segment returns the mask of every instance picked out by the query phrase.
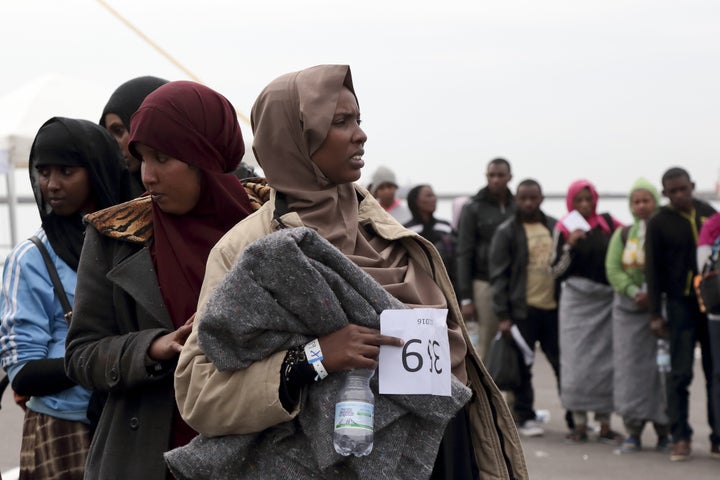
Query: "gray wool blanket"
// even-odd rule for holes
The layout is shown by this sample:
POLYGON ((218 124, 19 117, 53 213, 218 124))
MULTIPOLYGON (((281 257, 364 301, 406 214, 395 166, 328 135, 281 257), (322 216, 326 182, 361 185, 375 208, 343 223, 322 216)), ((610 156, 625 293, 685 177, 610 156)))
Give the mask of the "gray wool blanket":
MULTIPOLYGON (((270 355, 332 332, 350 323, 379 329, 379 314, 386 309, 407 308, 328 242, 308 228, 294 228, 272 233, 250 244, 212 295, 198 322, 198 344, 219 370, 230 371, 241 369, 270 355)), ((210 437, 199 435, 190 444, 166 453, 165 459, 177 479, 369 479, 418 479, 429 478, 446 425, 470 398, 471 391, 452 376, 452 395, 448 397, 425 395, 378 395, 376 374, 370 383, 375 396, 375 423, 374 450, 366 457, 342 457, 333 448, 334 407, 346 373, 334 373, 305 389, 299 416, 292 420, 256 434, 210 437)))

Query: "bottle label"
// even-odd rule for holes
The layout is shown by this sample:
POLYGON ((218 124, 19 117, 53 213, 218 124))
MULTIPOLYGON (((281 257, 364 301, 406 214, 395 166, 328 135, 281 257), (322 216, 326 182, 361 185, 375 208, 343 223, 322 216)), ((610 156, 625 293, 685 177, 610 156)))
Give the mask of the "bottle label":
POLYGON ((335 430, 341 429, 347 431, 346 429, 351 429, 360 432, 373 432, 374 405, 366 402, 348 401, 343 402, 337 402, 335 410, 335 430))

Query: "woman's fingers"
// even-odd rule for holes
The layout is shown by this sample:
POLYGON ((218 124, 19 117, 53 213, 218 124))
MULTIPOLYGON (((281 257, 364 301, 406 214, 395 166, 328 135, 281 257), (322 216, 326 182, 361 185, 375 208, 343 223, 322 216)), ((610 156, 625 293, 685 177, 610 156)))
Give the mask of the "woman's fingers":
POLYGON ((403 340, 397 337, 390 336, 379 334, 375 337, 377 337, 378 345, 384 345, 391 346, 402 347, 404 343, 403 340))
POLYGON ((182 347, 189 336, 192 330, 192 324, 186 324, 178 328, 175 333, 175 339, 182 347))
POLYGON ((327 371, 337 371, 355 368, 372 368, 376 366, 376 360, 379 354, 380 346, 384 345, 401 347, 403 343, 399 338, 380 334, 378 330, 351 324, 319 339, 324 358, 323 363, 327 371))
POLYGON ((184 344, 192 330, 192 324, 186 323, 174 331, 157 338, 152 342, 148 350, 148 356, 155 361, 163 361, 172 359, 179 354, 184 344))

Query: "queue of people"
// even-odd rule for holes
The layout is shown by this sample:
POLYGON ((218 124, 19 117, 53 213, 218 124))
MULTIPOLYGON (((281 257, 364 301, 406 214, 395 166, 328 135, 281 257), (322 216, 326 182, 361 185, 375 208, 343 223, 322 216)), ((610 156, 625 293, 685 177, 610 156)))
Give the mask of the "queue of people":
POLYGON ((29 172, 43 224, 35 237, 17 245, 5 263, 0 300, 0 357, 19 404, 26 410, 20 464, 20 479, 209 478, 369 478, 375 476, 442 479, 528 479, 519 435, 541 435, 534 403, 531 362, 520 362, 520 382, 507 402, 482 364, 496 337, 520 334, 532 357, 538 342, 555 373, 572 444, 589 440, 588 411, 600 425, 597 439, 630 453, 641 449, 640 434, 646 422, 654 423, 660 449, 670 449, 672 461, 690 458, 692 431, 686 419, 694 342, 702 343, 713 454, 720 455, 720 402, 718 337, 685 281, 698 271, 703 249, 715 239, 701 226, 715 210, 692 197, 693 184, 684 169, 669 169, 661 183, 670 204, 660 208, 658 194, 649 181, 639 180, 630 191, 631 226, 624 227, 611 214, 597 212, 598 195, 591 181, 578 180, 567 189, 567 214, 558 220, 543 213, 541 183, 526 178, 511 192, 512 167, 505 158, 492 159, 486 168, 487 186, 466 200, 453 223, 435 217, 437 198, 430 184, 416 185, 402 201, 395 173, 385 165, 377 169, 367 189, 359 185, 367 136, 361 127, 358 97, 348 65, 322 65, 277 77, 263 89, 252 108, 253 150, 265 177, 258 177, 241 163, 246 147, 234 107, 221 93, 194 82, 141 77, 123 83, 107 102, 99 123, 54 117, 39 129, 31 154, 29 172), (377 400, 375 448, 368 458, 348 458, 327 449, 334 422, 327 410, 348 370, 377 368, 380 348, 403 348, 403 338, 380 334, 380 312, 389 307, 446 309, 451 396, 404 399, 380 395, 376 380, 369 383, 377 400), (334 287, 325 295, 300 281, 306 270, 290 271, 293 258, 308 262, 334 287), (657 336, 669 340, 672 369, 667 378, 667 402, 654 361, 657 336), (611 429, 612 412, 622 415, 626 435, 611 429), (417 432, 426 432, 419 445, 409 441, 417 432))
MULTIPOLYGON (((4 267, 0 344, 2 361, 20 401, 28 398, 19 478, 199 478, 203 474, 182 469, 182 455, 203 452, 203 440, 253 436, 235 473, 215 472, 218 478, 275 478, 278 466, 292 471, 292 478, 334 478, 343 471, 364 479, 379 464, 409 478, 529 478, 513 416, 470 342, 447 266, 452 256, 452 228, 434 219, 432 189, 418 190, 415 219, 438 237, 428 240, 387 213, 398 206, 397 198, 385 207, 358 184, 367 136, 360 127, 360 109, 348 65, 324 65, 285 75, 269 83, 252 108, 253 147, 266 178, 238 179, 244 144, 234 108, 224 96, 197 83, 144 77, 124 83, 113 95, 100 120, 82 140, 90 144, 91 135, 101 136, 105 150, 94 144, 81 154, 65 146, 45 143, 45 126, 38 134, 30 168, 31 178, 40 178, 36 194, 44 225, 38 236, 51 255, 47 268, 35 243, 22 242, 4 267), (293 344, 280 342, 264 356, 234 371, 221 370, 222 362, 203 351, 203 321, 217 311, 212 294, 238 259, 256 243, 283 233, 297 235, 308 227, 345 266, 341 268, 351 285, 362 279, 387 298, 390 305, 446 309, 452 391, 451 397, 412 397, 397 403, 383 397, 377 400, 379 425, 372 456, 361 461, 325 451, 323 458, 307 457, 302 445, 308 423, 326 426, 304 399, 335 390, 348 370, 377 367, 380 346, 401 348, 401 338, 379 334, 379 310, 367 316, 367 323, 338 318, 343 327, 329 330, 314 316, 306 337, 293 344), (72 312, 64 308, 61 294, 52 290, 50 263, 59 271, 72 312), (322 352, 322 377, 303 354, 312 341, 322 352), (422 448, 397 440, 425 430, 422 448), (433 246, 449 245, 443 257, 433 246)), ((272 299, 247 319, 248 325, 269 314, 278 302, 272 299)), ((397 187, 393 175, 378 176, 382 188, 393 193, 397 187)), ((286 266, 278 255, 266 268, 286 266)), ((302 305, 309 298, 294 293, 302 305)))
MULTIPOLYGON (((477 219, 476 207, 467 203, 461 216, 458 253, 473 251, 470 247, 476 245, 472 259, 476 263, 483 250, 479 247, 491 236, 488 269, 494 308, 501 334, 508 335, 515 324, 532 352, 538 342, 558 377, 561 404, 567 409, 568 443, 584 443, 590 438, 588 411, 599 425, 596 440, 618 446, 619 454, 641 451, 641 433, 646 423, 652 423, 657 436, 656 450, 668 453, 672 462, 690 459, 693 430, 688 422, 688 388, 692 378, 695 345, 701 348, 707 398, 711 456, 720 458, 720 426, 717 415, 720 402, 717 362, 720 355, 714 321, 720 312, 703 312, 692 279, 701 271, 720 233, 719 220, 705 223, 710 218, 719 218, 710 204, 693 197, 694 185, 688 172, 676 166, 667 170, 660 181, 668 205, 661 206, 657 189, 648 180, 638 179, 629 193, 629 206, 635 222, 625 227, 609 213, 597 213, 598 195, 591 181, 579 180, 570 185, 566 200, 568 213, 557 222, 544 216, 539 208, 542 197, 541 190, 534 180, 521 181, 512 202, 517 214, 496 226, 492 215, 484 216, 491 234, 481 233, 471 220, 477 219), (538 311, 538 284, 553 292, 558 308, 555 317, 549 295, 538 311), (542 273, 556 279, 538 281, 530 272, 540 258, 542 273), (611 413, 622 416, 624 435, 611 428, 611 413), (658 366, 658 348, 669 348, 670 364, 658 366), (552 231, 553 241, 548 241, 548 230, 552 231)), ((520 387, 512 391, 513 412, 521 434, 531 436, 543 434, 534 409, 530 370, 521 362, 520 387)), ((475 264, 458 255, 458 272, 475 264)), ((479 193, 490 190, 490 173, 494 160, 488 166, 488 186, 479 193)))

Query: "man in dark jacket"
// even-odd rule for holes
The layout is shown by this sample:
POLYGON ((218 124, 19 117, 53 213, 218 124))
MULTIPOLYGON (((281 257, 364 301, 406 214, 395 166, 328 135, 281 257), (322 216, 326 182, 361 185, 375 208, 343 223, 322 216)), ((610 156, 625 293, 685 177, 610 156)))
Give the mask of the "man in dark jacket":
MULTIPOLYGON (((549 268, 553 250, 553 230, 557 219, 547 216, 540 208, 543 198, 541 187, 537 181, 528 178, 518 185, 515 200, 517 208, 516 214, 501 224, 493 236, 490 250, 489 271, 493 295, 493 310, 499 321, 498 329, 505 335, 510 335, 512 326, 517 325, 519 331, 529 348, 534 351, 535 342, 539 342, 546 357, 559 380, 558 314, 556 285, 549 268)), ((519 432, 526 436, 542 436, 543 430, 536 422, 536 413, 533 408, 534 396, 530 366, 520 361, 522 386, 514 390, 514 412, 519 432)))
MULTIPOLYGON (((667 381, 668 412, 673 440, 671 461, 680 461, 690 459, 692 430, 688 422, 689 398, 688 388, 692 379, 695 343, 699 341, 702 352, 702 363, 706 380, 708 403, 711 395, 711 357, 707 332, 707 318, 700 310, 692 284, 692 280, 697 270, 696 253, 698 233, 704 221, 716 211, 710 205, 693 197, 694 185, 687 171, 680 168, 670 168, 662 177, 663 195, 669 199, 669 205, 662 207, 656 215, 649 220, 646 235, 646 272, 649 306, 652 316, 651 327, 657 335, 669 335, 671 358, 671 370, 667 381), (663 298, 666 314, 663 318, 663 298)), ((710 436, 713 451, 717 451, 720 444, 720 432, 713 431, 710 436)), ((712 409, 707 409, 710 428, 714 425, 712 409)))
POLYGON ((507 186, 512 177, 509 162, 502 158, 495 158, 488 163, 486 176, 488 184, 466 203, 461 214, 458 229, 458 237, 456 254, 458 297, 461 302, 462 312, 472 337, 480 357, 484 358, 490 343, 497 330, 497 320, 492 310, 492 294, 489 281, 488 264, 490 245, 494 232, 501 223, 514 214, 515 208, 514 198, 507 186))

